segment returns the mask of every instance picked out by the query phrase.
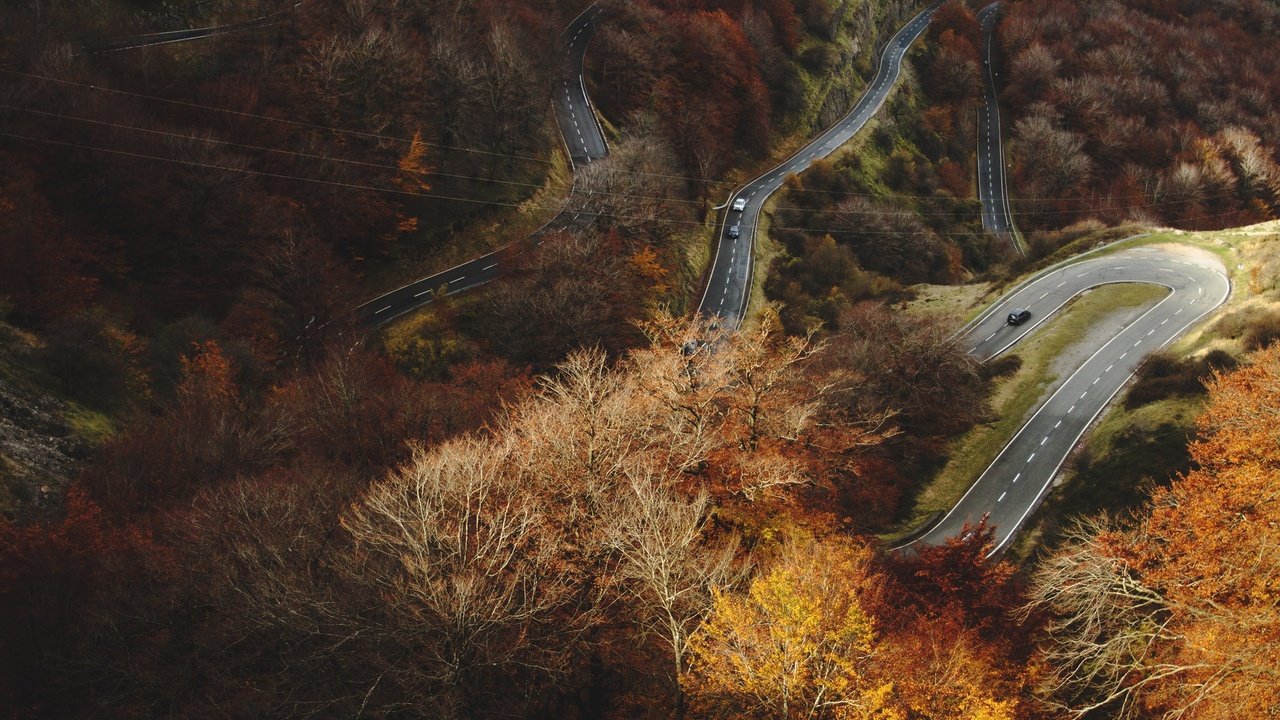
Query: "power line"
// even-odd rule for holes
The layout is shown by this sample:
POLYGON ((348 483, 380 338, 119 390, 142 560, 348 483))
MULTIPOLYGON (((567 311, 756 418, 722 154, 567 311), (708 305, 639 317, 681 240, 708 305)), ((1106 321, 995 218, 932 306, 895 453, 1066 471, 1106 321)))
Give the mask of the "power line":
MULTIPOLYGON (((347 129, 230 109, 198 103, 83 83, 0 67, 0 73, 95 91, 222 113, 271 122, 278 122, 301 127, 397 143, 412 143, 413 139, 363 131, 347 129)), ((551 165, 552 161, 542 158, 420 141, 423 145, 439 149, 450 150, 551 165)), ((626 174, 670 179, 699 184, 727 186, 730 182, 722 180, 701 179, 678 175, 625 170, 616 170, 626 174)))
MULTIPOLYGON (((4 68, 0 68, 0 73, 101 92, 227 114, 235 116, 282 123, 298 127, 350 135, 382 141, 411 144, 413 139, 357 130, 340 128, 302 121, 213 106, 187 101, 168 98, 67 80, 4 68)), ((550 164, 549 160, 528 156, 426 142, 419 140, 424 145, 440 149, 460 151, 517 160, 550 164)))
MULTIPOLYGON (((444 195, 389 188, 256 170, 146 154, 79 143, 0 132, 1 137, 129 157, 260 177, 265 177, 311 183, 356 190, 391 194, 399 196, 420 197, 477 204, 517 208, 527 204, 444 195)), ((678 225, 705 227, 704 221, 664 217, 627 215, 579 210, 575 214, 598 218, 645 222, 659 222, 678 225)), ((810 232, 843 232, 837 229, 773 225, 771 229, 810 232)), ((876 231, 861 233, 870 236, 920 236, 919 231, 876 231)), ((940 237, 972 237, 974 233, 962 232, 939 232, 933 231, 932 235, 940 237)), ((531 207, 540 210, 561 210, 562 208, 532 203, 531 207)), ((1217 214, 1205 218, 1230 217, 1236 213, 1217 214)))
POLYGON ((499 205, 518 208, 520 204, 426 193, 419 193, 391 188, 383 188, 323 179, 289 175, 194 161, 176 158, 171 158, 64 141, 0 132, 0 137, 36 142, 130 157, 244 174, 262 177, 269 177, 370 191, 412 196, 418 196, 478 204, 499 205))
MULTIPOLYGON (((398 165, 357 160, 333 156, 237 142, 215 138, 137 126, 0 103, 0 108, 74 121, 179 139, 292 156, 399 172, 403 169, 398 165)), ((572 190, 574 185, 563 185, 514 181, 445 172, 432 169, 423 174, 429 176, 444 177, 538 189, 545 187, 562 190, 572 190)), ((685 199, 603 191, 593 191, 594 194, 677 203, 701 206, 701 201, 685 199)))
MULTIPOLYGON (((0 103, 0 108, 62 119, 163 136, 184 140, 189 140, 272 153, 296 156, 311 159, 375 168, 399 171, 400 166, 285 149, 237 142, 215 138, 143 127, 71 115, 0 103)), ((536 188, 543 187, 543 184, 503 180, 448 173, 431 170, 430 175, 536 188)), ((566 189, 571 186, 552 186, 566 189)))
MULTIPOLYGON (((63 85, 169 104, 325 131, 399 143, 412 143, 413 139, 341 128, 242 111, 78 82, 0 67, 0 73, 63 85)), ((804 188, 791 188, 790 192, 885 199, 920 200, 938 200, 937 196, 902 193, 853 192, 804 188)), ((435 148, 545 164, 551 164, 550 160, 522 155, 420 141, 422 145, 435 148)), ((699 178, 683 175, 616 169, 617 173, 675 180, 697 185, 737 187, 728 181, 699 178)), ((1010 199, 1016 202, 1088 202, 1082 198, 1040 197, 1024 196, 1010 199)), ((1108 199, 1140 199, 1148 196, 1140 195, 1112 196, 1108 199)), ((331 158, 336 161, 358 164, 361 162, 331 158)), ((259 148, 271 152, 291 152, 283 150, 259 148)), ((670 200, 695 204, 700 201, 670 200)), ((494 181, 514 185, 514 181, 494 181)), ((480 179, 461 175, 462 179, 480 179)), ((1060 214, 1072 214, 1067 211, 1056 211, 1060 214)), ((435 173, 442 176, 446 173, 435 173)))
MULTIPOLYGON (((266 146, 242 143, 210 137, 167 131, 0 103, 0 108, 43 116, 184 140, 344 164, 401 172, 399 165, 364 161, 266 146)), ((905 210, 884 210, 850 211, 783 206, 775 209, 795 213, 818 214, 859 217, 871 216, 884 217, 952 217, 955 213, 946 211, 932 212, 905 210)), ((530 183, 443 172, 432 170, 427 175, 537 189, 571 190, 573 185, 530 183)), ((701 206, 702 201, 621 192, 593 191, 593 194, 632 199, 701 206)), ((1105 212, 1184 205, 1195 200, 1150 202, 1139 205, 1091 205, 1090 211, 1105 212)), ((1055 216, 1077 214, 1075 210, 1020 211, 1019 216, 1055 216)), ((1231 192, 1197 198, 1203 200, 1231 197, 1231 192)), ((943 200, 935 196, 914 196, 927 201, 943 200)), ((971 199, 955 198, 962 203, 971 199)), ((1103 200, 1112 200, 1117 198, 1109 197, 1103 200)))

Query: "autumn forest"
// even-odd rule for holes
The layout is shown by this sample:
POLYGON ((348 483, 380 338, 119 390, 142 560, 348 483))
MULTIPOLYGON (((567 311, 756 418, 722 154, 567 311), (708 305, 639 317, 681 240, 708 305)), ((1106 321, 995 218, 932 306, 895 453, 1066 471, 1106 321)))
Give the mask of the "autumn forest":
POLYGON ((883 65, 883 45, 929 3, 906 0, 602 0, 579 81, 608 143, 608 157, 574 164, 556 121, 553 92, 567 82, 563 33, 587 7, 581 0, 13 0, 0 16, 0 718, 471 718, 880 720, 1223 719, 1280 717, 1280 130, 1280 6, 1272 0, 1004 0, 988 47, 978 1, 941 2, 875 118, 844 147, 781 180, 756 226, 747 320, 699 315, 731 194, 843 119, 883 65), (1160 232, 1229 260, 1232 303, 1183 342, 1153 353, 1099 423, 1062 464, 1072 482, 1051 491, 1038 512, 1054 516, 1010 549, 984 519, 941 544, 916 544, 923 507, 970 447, 1071 374, 1022 348, 981 362, 964 342, 963 323, 1032 274, 1109 243, 1160 232), (976 145, 987 71, 999 95, 1014 233, 984 228, 976 145), (408 314, 371 322, 366 300, 492 252, 497 277, 476 286, 442 285, 408 314), (964 296, 963 312, 919 308, 964 296))

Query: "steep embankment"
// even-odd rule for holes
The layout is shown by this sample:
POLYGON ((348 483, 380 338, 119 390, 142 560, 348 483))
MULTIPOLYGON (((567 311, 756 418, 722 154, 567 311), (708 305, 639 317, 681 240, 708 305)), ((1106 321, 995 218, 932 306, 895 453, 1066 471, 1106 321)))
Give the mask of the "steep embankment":
POLYGON ((105 417, 59 398, 49 388, 50 380, 37 370, 42 364, 42 344, 32 336, 0 321, 0 514, 31 516, 53 498, 58 497, 78 472, 79 464, 106 427, 105 417))

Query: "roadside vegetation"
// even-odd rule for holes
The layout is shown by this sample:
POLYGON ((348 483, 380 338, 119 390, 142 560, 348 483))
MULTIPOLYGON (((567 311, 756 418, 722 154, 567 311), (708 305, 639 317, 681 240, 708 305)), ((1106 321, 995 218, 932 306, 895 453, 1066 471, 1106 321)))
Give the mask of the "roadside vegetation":
POLYGON ((1186 444, 1196 437, 1195 420, 1206 402, 1205 385, 1216 373, 1235 369, 1244 357, 1277 341, 1276 319, 1280 316, 1280 287, 1261 278, 1272 278, 1280 243, 1275 221, 1236 229, 1205 232, 1157 231, 1116 248, 1171 241, 1190 244, 1218 253, 1229 268, 1234 292, 1217 314, 1144 364, 1127 391, 1114 403, 1064 467, 1058 483, 1009 552, 1011 557, 1026 563, 1056 547, 1075 521, 1106 511, 1121 517, 1142 505, 1156 487, 1162 487, 1192 467, 1186 444))
POLYGON ((1274 26, 1280 13, 1274 3, 1184 0, 1169 2, 1130 0, 1123 2, 1045 0, 1008 3, 999 28, 1002 99, 1011 110, 1009 155, 1015 167, 1010 181, 1012 206, 1023 229, 1054 229, 1081 222, 1167 224, 1194 230, 1238 226, 1273 218, 1280 209, 1280 139, 1274 117, 1280 49, 1250 31, 1274 26))
POLYGON ((930 479, 919 486, 912 508, 902 516, 899 533, 911 530, 954 505, 1026 421, 1030 414, 1084 358, 1074 346, 1089 343, 1089 329, 1098 324, 1114 324, 1122 318, 1132 318, 1154 305, 1168 293, 1165 288, 1149 285, 1122 284, 1104 286, 1078 296, 1030 337, 1004 355, 983 366, 983 374, 995 378, 990 395, 990 411, 975 428, 953 440, 944 455, 945 463, 930 479))
POLYGON ((583 77, 610 133, 611 157, 570 174, 547 105, 562 62, 560 33, 583 2, 359 0, 51 3, 21 0, 0 9, 0 256, 0 708, 30 717, 743 718, 813 720, 1043 720, 1069 711, 1091 717, 1261 717, 1276 706, 1275 497, 1280 253, 1275 226, 1200 236, 1163 229, 1138 242, 1201 241, 1229 262, 1237 292, 1224 315, 1147 366, 1124 407, 1071 466, 1077 472, 1018 561, 987 561, 993 531, 981 525, 912 557, 883 554, 880 538, 939 507, 1060 371, 1050 357, 1095 316, 1152 300, 1146 288, 1091 292, 1018 358, 978 366, 951 337, 958 321, 1025 272, 1125 235, 1129 219, 1198 227, 1275 216, 1274 3, 1011 1, 1002 28, 1021 214, 1034 252, 1024 263, 982 234, 971 184, 973 115, 980 97, 974 3, 948 3, 871 132, 788 185, 773 204, 752 322, 737 335, 687 315, 699 291, 715 205, 732 186, 846 112, 872 70, 878 44, 921 6, 906 0, 641 0, 610 3, 583 77), (584 216, 571 230, 549 231, 482 291, 449 296, 371 336, 352 324, 351 308, 389 284, 522 238, 564 207, 584 216), (251 19, 267 11, 279 22, 212 40, 97 55, 85 50, 120 35, 251 19), (1129 23, 1140 42, 1173 38, 1169 74, 1124 40, 1129 23), (1123 503, 1128 515, 1097 518, 1101 503, 1123 503), (1090 78, 1117 66, 1118 81, 1090 78))

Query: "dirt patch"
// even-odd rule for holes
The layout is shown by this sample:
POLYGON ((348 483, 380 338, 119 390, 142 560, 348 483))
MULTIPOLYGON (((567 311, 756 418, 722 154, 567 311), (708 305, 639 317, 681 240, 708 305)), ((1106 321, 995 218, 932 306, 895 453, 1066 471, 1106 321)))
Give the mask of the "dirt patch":
POLYGON ((922 284, 913 286, 909 289, 915 294, 915 298, 906 304, 906 312, 924 318, 936 319, 946 325, 958 328, 989 303, 987 296, 992 287, 992 283, 974 283, 959 286, 922 284))
POLYGON ((28 370, 36 365, 28 339, 0 322, 0 514, 10 517, 27 518, 45 508, 58 503, 66 488, 78 474, 82 461, 91 450, 68 417, 72 409, 65 403, 42 390, 27 379, 28 370))

